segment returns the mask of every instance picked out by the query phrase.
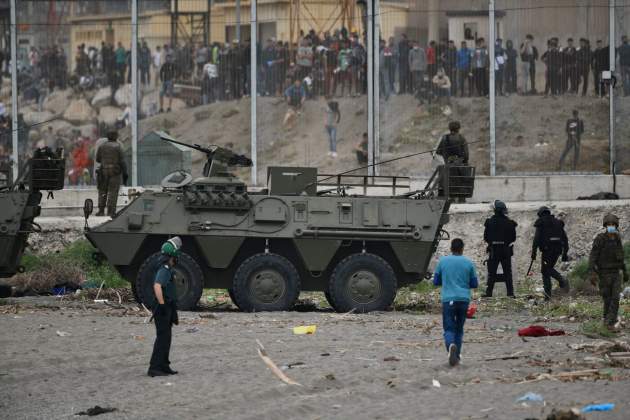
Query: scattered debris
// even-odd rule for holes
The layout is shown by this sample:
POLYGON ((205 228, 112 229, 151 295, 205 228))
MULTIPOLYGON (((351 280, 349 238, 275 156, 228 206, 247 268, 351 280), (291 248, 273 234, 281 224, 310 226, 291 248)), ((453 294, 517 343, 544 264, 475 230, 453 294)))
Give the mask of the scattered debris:
POLYGON ((433 388, 434 387, 440 388, 441 386, 440 382, 438 380, 434 379, 432 381, 433 388))
POLYGON ((324 356, 330 356, 330 353, 322 353, 320 356, 326 357, 324 356))
POLYGON ((316 325, 310 325, 306 326, 298 326, 293 328, 293 333, 296 335, 308 335, 313 334, 315 333, 317 328, 316 325))
POLYGON ((145 340, 145 336, 139 335, 135 335, 132 337, 136 340, 141 341, 145 340))
POLYGON ((203 319, 218 319, 218 318, 215 314, 211 313, 203 313, 199 314, 199 317, 203 319))
POLYGON ((473 302, 469 306, 466 314, 468 319, 473 319, 475 314, 477 310, 477 304, 473 302))
POLYGON ((83 411, 76 413, 76 415, 80 415, 95 416, 102 414, 113 412, 117 411, 117 408, 111 407, 101 407, 97 405, 91 408, 90 408, 85 411, 83 411))
POLYGON ((304 367, 307 365, 303 362, 294 362, 296 363, 286 364, 288 365, 283 365, 281 368, 283 371, 286 370, 298 367, 304 367))
POLYGON ((71 333, 57 330, 56 333, 58 336, 63 337, 71 336, 71 333))
POLYGON ((333 381, 331 380, 336 380, 336 377, 332 374, 327 374, 326 376, 325 374, 325 379, 329 380, 333 381))
POLYGON ((526 402, 540 402, 544 404, 544 398, 539 394, 531 392, 528 392, 516 400, 517 403, 526 402))
POLYGON ((587 378, 596 379, 602 376, 606 376, 598 369, 587 369, 589 370, 584 370, 568 372, 563 372, 555 374, 551 374, 547 373, 535 375, 530 375, 523 381, 517 383, 522 384, 526 383, 537 382, 543 380, 551 380, 570 381, 577 380, 583 378, 587 378))
POLYGON ((484 361, 505 360, 513 360, 528 357, 530 356, 526 354, 520 354, 524 352, 520 351, 513 354, 500 356, 496 356, 490 357, 483 359, 484 361))
POLYGON ((389 356, 382 359, 386 362, 396 362, 400 361, 400 359, 394 356, 389 356))
POLYGON ((259 355, 263 361, 279 379, 286 383, 290 385, 294 385, 301 386, 300 384, 287 377, 277 365, 273 361, 268 355, 261 342, 257 339, 256 341, 258 345, 257 351, 259 355))
POLYGON ((190 333, 196 333, 200 331, 201 330, 197 327, 190 327, 192 328, 187 328, 185 331, 185 332, 190 333))
POLYGON ((558 336, 566 334, 564 330, 549 330, 542 326, 535 325, 531 325, 531 326, 524 328, 518 330, 518 335, 522 337, 522 336, 531 337, 554 336, 558 336))
POLYGON ((616 404, 612 403, 606 403, 604 404, 596 404, 588 405, 582 408, 581 411, 582 413, 597 412, 601 412, 610 411, 614 410, 616 404))

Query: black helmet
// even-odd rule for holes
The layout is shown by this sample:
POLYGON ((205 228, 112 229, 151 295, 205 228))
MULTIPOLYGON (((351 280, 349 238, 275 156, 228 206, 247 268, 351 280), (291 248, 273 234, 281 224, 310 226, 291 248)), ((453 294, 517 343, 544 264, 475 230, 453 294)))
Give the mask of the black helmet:
POLYGON ((609 213, 604 216, 603 221, 603 226, 606 227, 607 225, 611 225, 611 224, 617 227, 619 227, 619 218, 615 215, 611 213, 609 213))
POLYGON ((499 200, 495 200, 493 206, 494 211, 497 213, 506 214, 508 213, 508 209, 506 205, 503 201, 499 200))
POLYGON ((537 213, 538 217, 540 217, 546 214, 551 214, 551 210, 546 206, 543 206, 539 208, 537 213))
POLYGON ((460 123, 457 121, 451 121, 448 126, 449 130, 452 131, 459 131, 461 127, 460 123))

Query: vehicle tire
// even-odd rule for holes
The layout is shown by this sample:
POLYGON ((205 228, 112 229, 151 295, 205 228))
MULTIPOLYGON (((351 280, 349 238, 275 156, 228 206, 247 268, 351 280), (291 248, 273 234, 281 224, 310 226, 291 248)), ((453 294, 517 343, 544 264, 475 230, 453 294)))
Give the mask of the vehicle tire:
POLYGON ((232 288, 228 288, 227 290, 230 298, 233 304, 236 305, 236 302, 233 290, 232 288))
POLYGON ((376 255, 367 253, 351 255, 342 260, 334 269, 329 281, 329 293, 331 300, 331 304, 337 312, 347 312, 353 310, 360 312, 380 311, 388 309, 392 304, 396 295, 397 285, 395 273, 389 264, 382 258, 376 255))
POLYGON ((334 310, 336 310, 335 306, 331 296, 330 293, 329 289, 327 288, 324 292, 325 297, 328 303, 333 309, 334 310))
MULTIPOLYGON (((178 263, 174 268, 174 280, 177 292, 177 308, 180 310, 192 310, 197 306, 203 290, 203 274, 199 265, 190 255, 183 252, 178 256, 178 263)), ((150 308, 155 307, 156 301, 153 290, 153 281, 158 268, 164 261, 164 256, 159 252, 150 256, 144 261, 139 270, 135 285, 136 293, 140 302, 150 308)))
POLYGON ((234 276, 232 288, 232 293, 234 297, 234 302, 240 310, 248 312, 257 311, 283 311, 290 310, 298 299, 300 291, 300 279, 297 270, 289 260, 277 254, 266 253, 253 255, 243 262, 237 270, 234 276))

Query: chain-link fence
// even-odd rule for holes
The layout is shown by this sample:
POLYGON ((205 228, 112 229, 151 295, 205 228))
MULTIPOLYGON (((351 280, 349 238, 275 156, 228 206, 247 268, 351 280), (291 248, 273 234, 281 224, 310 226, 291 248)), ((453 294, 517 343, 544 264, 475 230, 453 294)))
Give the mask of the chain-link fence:
MULTIPOLYGON (((205 154, 163 142, 155 132, 164 131, 186 143, 223 146, 255 158, 256 169, 236 169, 239 176, 250 183, 265 184, 268 166, 316 166, 321 173, 334 173, 437 147, 441 140, 449 141, 449 122, 460 121, 461 135, 469 141, 469 159, 480 174, 609 173, 614 159, 618 171, 630 170, 629 122, 630 60, 627 36, 630 32, 630 3, 626 0, 553 0, 458 0, 300 1, 244 3, 224 0, 145 0, 39 1, 16 0, 16 21, 11 26, 9 2, 0 2, 0 166, 17 157, 18 166, 38 147, 64 147, 68 158, 67 181, 68 186, 94 185, 94 152, 107 131, 118 130, 135 183, 154 186, 169 172, 180 169, 201 175, 205 154), (11 63, 11 30, 16 32, 16 63, 11 63), (11 90, 12 68, 16 67, 17 90, 11 90)), ((376 167, 376 174, 426 176, 442 159, 429 153, 376 167)))

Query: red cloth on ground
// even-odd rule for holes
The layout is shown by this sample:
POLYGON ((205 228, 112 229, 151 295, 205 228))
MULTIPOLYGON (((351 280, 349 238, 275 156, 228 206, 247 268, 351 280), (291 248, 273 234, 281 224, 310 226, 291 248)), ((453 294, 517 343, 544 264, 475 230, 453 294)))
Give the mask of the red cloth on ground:
POLYGON ((531 326, 524 328, 518 330, 518 335, 521 336, 533 337, 550 336, 555 336, 566 335, 565 331, 561 330, 549 330, 542 326, 532 325, 531 326))
POLYGON ((472 319, 474 316, 477 310, 477 306, 474 302, 470 304, 467 311, 467 317, 468 319, 472 319))

